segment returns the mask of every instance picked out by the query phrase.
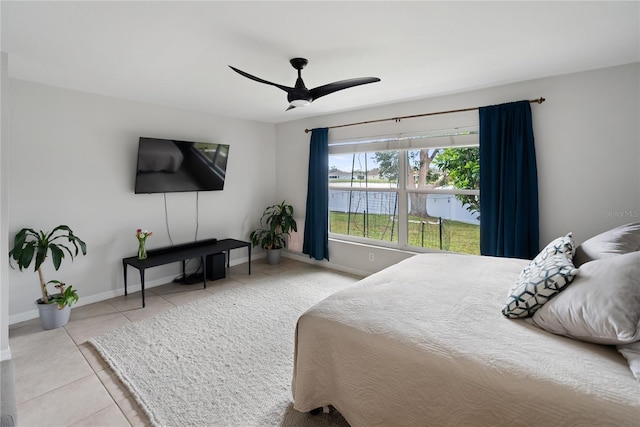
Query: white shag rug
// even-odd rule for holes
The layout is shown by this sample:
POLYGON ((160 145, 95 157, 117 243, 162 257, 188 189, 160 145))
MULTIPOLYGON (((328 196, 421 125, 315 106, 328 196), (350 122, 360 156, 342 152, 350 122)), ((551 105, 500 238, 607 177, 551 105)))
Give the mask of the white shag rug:
POLYGON ((251 284, 242 284, 193 303, 173 309, 159 315, 101 335, 88 341, 93 345, 132 394, 154 426, 349 426, 338 412, 314 415, 299 413, 292 408, 291 384, 293 368, 294 334, 297 319, 306 310, 324 298, 356 282, 357 278, 322 269, 306 268, 283 273, 277 276, 251 275, 251 284))

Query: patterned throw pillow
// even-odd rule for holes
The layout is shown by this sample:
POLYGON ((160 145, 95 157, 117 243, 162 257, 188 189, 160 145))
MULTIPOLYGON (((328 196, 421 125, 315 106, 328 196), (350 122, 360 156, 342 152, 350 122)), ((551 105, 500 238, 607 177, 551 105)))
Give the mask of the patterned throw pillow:
POLYGON ((559 254, 564 254, 572 262, 576 247, 570 231, 567 235, 557 238, 548 244, 532 261, 532 262, 536 264, 540 264, 549 256, 559 254))
POLYGON ((563 252, 552 255, 548 255, 537 262, 533 261, 522 271, 519 278, 510 290, 504 307, 502 311, 503 315, 509 318, 520 318, 531 317, 535 312, 572 282, 578 271, 568 257, 563 252))

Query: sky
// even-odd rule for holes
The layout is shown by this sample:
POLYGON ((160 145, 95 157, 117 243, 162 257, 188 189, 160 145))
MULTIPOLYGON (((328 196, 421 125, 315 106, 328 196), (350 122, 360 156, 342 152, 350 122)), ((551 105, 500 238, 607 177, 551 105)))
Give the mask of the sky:
POLYGON ((354 169, 364 171, 366 166, 367 171, 377 168, 378 166, 375 160, 374 153, 356 153, 355 166, 353 163, 353 153, 348 154, 330 155, 329 158, 329 167, 336 167, 340 170, 346 172, 351 172, 352 166, 353 165, 354 169), (365 163, 365 154, 367 154, 366 164, 365 163))

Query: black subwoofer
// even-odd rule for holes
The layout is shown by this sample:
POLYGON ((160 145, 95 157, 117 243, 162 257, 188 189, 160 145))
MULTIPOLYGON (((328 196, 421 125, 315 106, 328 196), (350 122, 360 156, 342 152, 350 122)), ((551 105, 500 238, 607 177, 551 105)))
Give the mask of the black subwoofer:
POLYGON ((215 254, 206 256, 206 264, 207 280, 213 280, 224 279, 226 276, 225 266, 226 258, 225 253, 219 253, 215 254))

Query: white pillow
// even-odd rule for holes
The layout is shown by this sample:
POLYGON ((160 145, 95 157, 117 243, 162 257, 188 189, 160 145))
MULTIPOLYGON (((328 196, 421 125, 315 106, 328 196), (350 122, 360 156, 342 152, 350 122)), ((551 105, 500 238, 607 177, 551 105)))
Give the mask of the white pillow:
POLYGON ((584 242, 576 248, 574 263, 578 267, 587 262, 594 260, 610 257, 640 250, 640 222, 621 226, 605 232, 591 238, 584 242))
POLYGON ((548 255, 543 259, 536 262, 537 257, 522 271, 518 279, 509 291, 505 305, 502 310, 503 315, 509 318, 523 318, 530 317, 545 304, 572 282, 578 271, 564 253, 559 253, 552 255, 548 255))
POLYGON ((616 345, 632 343, 640 340, 640 251, 584 263, 580 269, 580 274, 570 287, 538 310, 533 317, 533 324, 549 332, 595 343, 616 345))
POLYGON ((618 351, 626 358, 629 366, 635 378, 640 381, 640 341, 631 344, 619 345, 617 347, 618 351))
POLYGON ((572 262, 575 251, 575 244, 570 231, 567 235, 557 238, 548 244, 532 261, 534 264, 539 264, 545 260, 548 256, 558 254, 564 254, 572 262))

